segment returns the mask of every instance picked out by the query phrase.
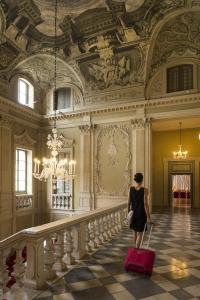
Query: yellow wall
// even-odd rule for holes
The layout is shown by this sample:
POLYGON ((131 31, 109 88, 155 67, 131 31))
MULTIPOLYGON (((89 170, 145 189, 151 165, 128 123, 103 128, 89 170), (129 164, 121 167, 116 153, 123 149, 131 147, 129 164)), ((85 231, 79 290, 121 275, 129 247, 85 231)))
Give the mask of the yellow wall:
MULTIPOLYGON (((163 186, 164 182, 164 175, 163 158, 172 158, 172 153, 178 149, 179 137, 179 130, 175 131, 171 131, 153 132, 153 162, 152 166, 153 186, 153 193, 152 202, 153 206, 162 206, 164 199, 164 190, 163 186)), ((182 130, 182 140, 183 150, 188 150, 188 158, 191 157, 200 156, 200 142, 198 138, 198 134, 200 133, 200 129, 197 128, 193 129, 188 129, 182 130)))

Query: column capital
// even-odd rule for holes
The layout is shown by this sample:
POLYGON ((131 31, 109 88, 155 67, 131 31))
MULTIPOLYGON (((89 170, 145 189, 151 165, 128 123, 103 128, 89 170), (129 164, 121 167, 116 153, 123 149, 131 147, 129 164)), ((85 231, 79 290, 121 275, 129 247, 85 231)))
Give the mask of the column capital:
POLYGON ((145 118, 137 118, 139 119, 135 119, 131 120, 131 124, 132 128, 137 129, 143 129, 145 126, 145 118))
POLYGON ((79 129, 81 133, 82 134, 88 134, 96 128, 96 125, 94 124, 84 124, 86 125, 81 125, 80 124, 79 129))
POLYGON ((0 115, 0 127, 5 127, 11 129, 14 123, 12 119, 8 116, 2 115, 0 115))
POLYGON ((131 124, 132 128, 138 129, 142 129, 146 127, 145 126, 150 124, 151 122, 151 118, 140 118, 136 119, 132 119, 131 121, 131 124))

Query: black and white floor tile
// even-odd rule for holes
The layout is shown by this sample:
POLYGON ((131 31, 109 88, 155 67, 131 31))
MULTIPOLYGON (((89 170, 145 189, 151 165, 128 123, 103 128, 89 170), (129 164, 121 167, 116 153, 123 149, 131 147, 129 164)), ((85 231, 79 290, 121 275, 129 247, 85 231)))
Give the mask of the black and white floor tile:
POLYGON ((154 214, 155 225, 153 230, 150 247, 156 251, 156 260, 153 274, 151 278, 133 273, 127 273, 123 268, 123 261, 128 247, 133 246, 132 231, 125 229, 111 241, 104 245, 95 252, 85 258, 75 267, 69 271, 60 279, 49 287, 48 291, 43 292, 33 299, 42 300, 128 300, 132 300, 136 299, 147 300, 196 300, 200 298, 200 212, 190 214, 186 209, 186 211, 164 214, 154 214))

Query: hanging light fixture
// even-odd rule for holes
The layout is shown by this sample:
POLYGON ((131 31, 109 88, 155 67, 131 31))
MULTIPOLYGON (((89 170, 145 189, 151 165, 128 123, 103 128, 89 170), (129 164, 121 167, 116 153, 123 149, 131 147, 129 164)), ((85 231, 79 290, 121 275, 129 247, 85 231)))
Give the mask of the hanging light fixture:
POLYGON ((53 92, 54 110, 55 115, 54 118, 54 127, 51 134, 48 134, 47 139, 47 143, 46 143, 48 147, 51 151, 51 158, 43 158, 42 162, 36 158, 34 160, 34 168, 33 177, 41 181, 46 181, 49 177, 52 178, 53 185, 53 189, 56 190, 57 186, 56 185, 58 178, 63 180, 67 180, 74 179, 75 173, 75 168, 76 162, 73 160, 63 159, 59 159, 58 155, 60 150, 64 147, 64 138, 62 134, 58 135, 58 132, 56 126, 56 115, 58 99, 57 88, 57 48, 56 44, 57 36, 57 0, 55 0, 55 25, 54 48, 54 94, 53 92), (42 169, 39 167, 42 166, 42 169))
POLYGON ((174 151, 173 153, 174 159, 186 159, 187 157, 188 151, 184 151, 182 150, 181 137, 181 127, 182 123, 180 121, 179 124, 180 127, 179 132, 179 149, 178 151, 174 151))

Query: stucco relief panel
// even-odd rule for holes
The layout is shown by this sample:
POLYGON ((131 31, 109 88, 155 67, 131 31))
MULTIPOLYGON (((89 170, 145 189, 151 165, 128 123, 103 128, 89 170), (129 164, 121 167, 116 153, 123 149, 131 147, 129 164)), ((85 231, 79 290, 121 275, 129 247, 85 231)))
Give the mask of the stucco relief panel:
POLYGON ((98 128, 97 127, 96 149, 97 149, 96 156, 96 190, 97 194, 102 195, 109 195, 114 196, 127 195, 128 189, 130 182, 130 163, 131 159, 130 152, 130 131, 128 125, 105 125, 98 128))
POLYGON ((190 12, 192 13, 187 13, 180 15, 166 23, 158 35, 155 45, 152 59, 151 72, 151 77, 161 65, 167 62, 169 58, 175 58, 179 57, 179 58, 187 56, 191 57, 200 58, 200 51, 199 53, 200 45, 200 12, 190 12))
POLYGON ((116 54, 108 55, 103 58, 97 59, 93 59, 93 61, 82 62, 78 65, 80 65, 80 69, 86 81, 86 89, 89 94, 95 90, 104 90, 109 88, 113 89, 113 87, 139 85, 143 84, 144 78, 144 54, 141 48, 138 46, 129 51, 125 51, 120 54, 116 54))

